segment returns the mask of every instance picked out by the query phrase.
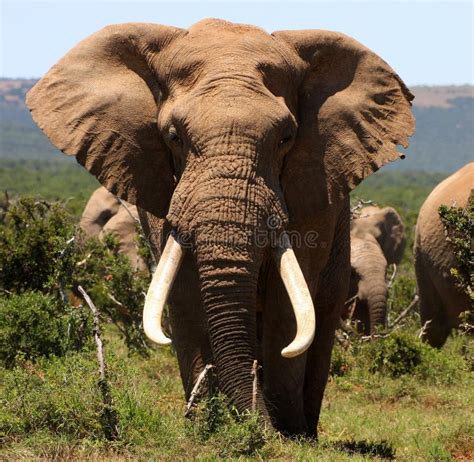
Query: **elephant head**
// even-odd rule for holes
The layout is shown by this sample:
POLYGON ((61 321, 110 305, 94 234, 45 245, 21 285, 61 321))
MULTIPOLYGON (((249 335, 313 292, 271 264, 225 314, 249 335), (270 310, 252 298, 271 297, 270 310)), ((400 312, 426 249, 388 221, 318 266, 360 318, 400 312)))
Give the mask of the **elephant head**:
POLYGON ((388 290, 386 280, 387 264, 398 264, 402 257, 406 242, 404 225, 398 213, 391 207, 382 208, 371 206, 362 209, 359 216, 351 222, 351 263, 352 267, 350 297, 357 296, 354 307, 353 317, 361 321, 363 330, 366 335, 373 333, 377 326, 385 326, 387 314, 387 302, 388 290))
POLYGON ((126 256, 129 260, 132 268, 144 271, 148 270, 145 260, 139 255, 136 230, 136 226, 139 219, 137 208, 133 205, 129 204, 122 204, 116 197, 103 187, 100 187, 93 192, 86 205, 81 217, 79 225, 86 237, 91 238, 97 238, 102 241, 106 235, 111 234, 116 238, 118 246, 118 251, 126 256))
MULTIPOLYGON (((240 411, 251 407, 252 378, 249 373, 256 355, 256 328, 255 313, 259 267, 270 252, 274 253, 294 307, 298 326, 295 341, 282 353, 289 357, 302 353, 311 343, 314 333, 314 310, 304 278, 283 231, 287 225, 308 222, 324 209, 343 199, 362 179, 386 163, 399 157, 395 145, 405 145, 415 126, 409 103, 413 97, 393 69, 367 48, 343 34, 318 30, 276 32, 270 35, 259 28, 216 20, 203 20, 187 30, 152 24, 135 23, 109 26, 86 39, 66 54, 28 94, 27 102, 37 123, 60 150, 73 156, 111 192, 160 220, 166 219, 173 231, 164 250, 147 297, 143 324, 149 336, 160 343, 168 343, 160 328, 161 310, 183 256, 185 240, 196 262, 220 390, 228 395, 240 411), (261 245, 254 237, 268 232, 269 224, 280 237, 278 246, 261 245)), ((257 407, 265 409, 260 398, 257 407)))
POLYGON ((362 209, 359 216, 351 223, 351 233, 353 236, 362 237, 366 234, 372 235, 377 241, 388 264, 400 264, 406 244, 405 227, 400 216, 394 208, 390 207, 381 208, 374 206, 369 206, 362 209))

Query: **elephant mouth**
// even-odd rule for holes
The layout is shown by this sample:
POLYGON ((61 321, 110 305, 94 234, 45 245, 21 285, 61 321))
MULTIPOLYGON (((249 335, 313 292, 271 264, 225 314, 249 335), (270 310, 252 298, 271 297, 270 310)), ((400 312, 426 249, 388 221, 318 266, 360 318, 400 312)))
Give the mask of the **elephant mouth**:
MULTIPOLYGON (((283 232, 280 237, 277 245, 272 251, 276 264, 292 305, 296 321, 296 334, 294 340, 281 351, 282 356, 288 358, 295 357, 305 352, 313 342, 316 327, 315 312, 311 296, 302 272, 287 234, 283 232)), ((172 342, 163 332, 161 320, 166 302, 184 256, 184 250, 173 233, 168 238, 160 260, 149 287, 146 297, 143 315, 143 325, 145 333, 152 341, 160 345, 168 345, 172 342)))

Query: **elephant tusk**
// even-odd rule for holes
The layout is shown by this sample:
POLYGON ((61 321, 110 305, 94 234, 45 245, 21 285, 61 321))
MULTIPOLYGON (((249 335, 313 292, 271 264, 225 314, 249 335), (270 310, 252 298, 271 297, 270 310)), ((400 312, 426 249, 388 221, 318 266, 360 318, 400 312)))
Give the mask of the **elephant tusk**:
POLYGON ((155 271, 146 296, 143 314, 143 325, 145 333, 152 341, 160 345, 168 345, 172 342, 163 332, 161 324, 162 315, 167 298, 180 266, 184 253, 182 248, 173 235, 170 235, 167 241, 157 267, 155 271))
POLYGON ((296 320, 297 331, 294 340, 286 347, 281 352, 282 356, 288 358, 296 357, 306 351, 312 343, 314 338, 316 325, 314 305, 306 282, 293 250, 287 234, 283 233, 280 240, 280 246, 275 250, 274 255, 278 269, 292 304, 296 320))

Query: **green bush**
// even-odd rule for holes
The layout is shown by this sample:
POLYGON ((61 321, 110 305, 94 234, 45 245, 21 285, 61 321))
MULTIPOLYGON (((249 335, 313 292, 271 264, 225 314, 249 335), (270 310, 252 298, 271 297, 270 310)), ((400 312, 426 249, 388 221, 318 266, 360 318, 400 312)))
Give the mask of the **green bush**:
POLYGON ((0 226, 0 291, 9 294, 22 293, 28 291, 39 291, 54 297, 48 312, 52 315, 52 308, 61 306, 59 299, 64 303, 75 294, 76 303, 84 303, 77 289, 77 285, 82 285, 91 296, 102 315, 116 324, 130 349, 145 354, 149 351, 141 327, 144 298, 149 282, 149 274, 132 269, 127 257, 118 253, 118 244, 112 235, 107 236, 104 243, 94 239, 86 240, 74 225, 73 217, 63 205, 30 198, 23 198, 8 209, 4 221, 0 226))
POLYGON ((352 369, 354 365, 354 358, 351 351, 345 349, 340 346, 337 342, 334 346, 332 353, 330 369, 330 375, 334 377, 347 375, 352 369))
POLYGON ((21 292, 29 290, 38 291, 46 290, 48 285, 56 278, 58 263, 62 251, 66 248, 67 242, 74 234, 74 225, 71 217, 63 206, 59 204, 36 200, 32 198, 23 198, 8 209, 5 219, 5 225, 0 228, 0 290, 11 292, 21 292))
POLYGON ((38 292, 26 292, 19 295, 13 295, 7 298, 0 298, 0 359, 7 368, 14 365, 17 358, 32 360, 42 356, 61 356, 70 351, 82 348, 91 334, 91 324, 86 311, 80 307, 63 306, 58 298, 38 292))
POLYGON ((457 268, 452 268, 451 272, 460 288, 474 301, 474 264, 473 255, 471 247, 474 234, 474 194, 470 195, 467 205, 463 208, 454 206, 450 207, 442 204, 439 208, 439 215, 445 229, 446 239, 452 244, 457 263, 457 268))
POLYGON ((463 370, 468 370, 468 362, 457 352, 450 352, 433 348, 410 333, 397 331, 387 337, 368 342, 360 342, 354 350, 354 355, 358 360, 359 365, 366 368, 369 372, 396 378, 409 375, 425 382, 437 384, 450 384, 456 382, 463 370))
POLYGON ((402 375, 411 373, 422 361, 422 357, 421 344, 412 336, 398 334, 387 337, 381 340, 377 346, 374 350, 374 354, 371 372, 381 372, 389 375, 393 377, 398 377, 402 375))

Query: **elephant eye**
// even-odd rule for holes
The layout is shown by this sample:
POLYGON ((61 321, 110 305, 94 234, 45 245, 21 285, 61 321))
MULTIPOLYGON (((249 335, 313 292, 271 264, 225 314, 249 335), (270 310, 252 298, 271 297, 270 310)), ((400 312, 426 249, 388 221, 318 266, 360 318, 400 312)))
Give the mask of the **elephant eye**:
POLYGON ((168 138, 170 142, 177 143, 181 143, 181 141, 178 134, 177 130, 173 125, 169 128, 168 133, 168 138))
POLYGON ((287 144, 292 140, 292 136, 291 135, 287 135, 280 140, 279 145, 282 146, 287 144))

